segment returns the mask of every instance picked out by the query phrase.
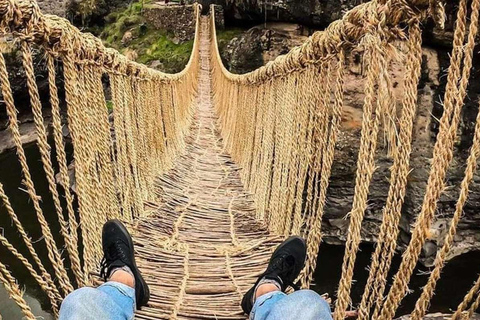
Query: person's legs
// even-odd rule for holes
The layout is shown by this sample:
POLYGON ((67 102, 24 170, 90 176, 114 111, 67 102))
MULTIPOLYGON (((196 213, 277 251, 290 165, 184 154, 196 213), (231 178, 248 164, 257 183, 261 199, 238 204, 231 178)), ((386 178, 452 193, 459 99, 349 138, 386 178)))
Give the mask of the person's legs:
POLYGON ((135 308, 135 290, 131 287, 121 283, 110 281, 97 288, 84 287, 74 291, 66 297, 61 306, 59 316, 59 320, 82 320, 86 319, 109 320, 128 320, 133 319, 135 308))
POLYGON ((150 296, 148 286, 144 280, 135 262, 133 242, 127 230, 119 220, 110 220, 104 225, 102 235, 102 244, 104 255, 101 266, 101 276, 105 279, 106 283, 97 288, 84 287, 74 291, 66 297, 61 306, 59 314, 59 320, 86 320, 90 319, 101 320, 128 320, 133 319, 135 309, 147 304, 150 296))
POLYGON ((328 320, 332 319, 330 307, 328 303, 319 295, 315 292, 310 290, 300 290, 288 295, 280 291, 273 291, 260 296, 256 300, 252 311, 250 314, 250 319, 255 320, 296 320, 300 319, 305 320, 328 320))
POLYGON ((242 300, 242 307, 245 313, 250 315, 250 320, 295 320, 299 319, 306 320, 328 320, 332 319, 331 313, 328 303, 315 292, 308 290, 300 290, 288 295, 284 293, 288 286, 298 289, 293 282, 299 275, 304 266, 306 258, 306 248, 305 241, 298 237, 290 237, 279 246, 273 253, 266 271, 260 276, 255 284, 244 296, 242 300))

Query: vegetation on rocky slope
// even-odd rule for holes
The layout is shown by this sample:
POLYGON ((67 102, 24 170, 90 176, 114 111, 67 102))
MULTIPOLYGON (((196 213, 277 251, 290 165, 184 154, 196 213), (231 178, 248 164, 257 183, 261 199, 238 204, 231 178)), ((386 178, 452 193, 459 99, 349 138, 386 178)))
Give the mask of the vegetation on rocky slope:
POLYGON ((111 13, 105 18, 106 22, 104 27, 99 36, 104 40, 107 45, 116 49, 141 63, 149 65, 151 64, 162 71, 173 73, 182 70, 188 61, 193 45, 193 41, 174 43, 173 36, 148 24, 142 14, 144 6, 148 6, 148 1, 144 1, 144 3, 138 2, 131 3, 126 9, 121 9, 111 13))
POLYGON ((217 40, 220 52, 222 52, 224 49, 232 39, 241 35, 246 30, 239 28, 230 28, 228 29, 221 30, 217 30, 217 40))
MULTIPOLYGON (((165 72, 173 73, 182 70, 188 61, 193 45, 193 40, 183 42, 175 41, 175 37, 171 34, 163 30, 159 30, 147 22, 143 15, 143 10, 150 4, 148 0, 131 3, 127 8, 118 9, 105 17, 105 26, 96 32, 104 41, 106 45, 114 48, 140 63, 152 66, 165 72)), ((227 45, 230 40, 241 33, 241 29, 236 28, 227 30, 219 30, 218 35, 220 48, 222 48, 227 45)))

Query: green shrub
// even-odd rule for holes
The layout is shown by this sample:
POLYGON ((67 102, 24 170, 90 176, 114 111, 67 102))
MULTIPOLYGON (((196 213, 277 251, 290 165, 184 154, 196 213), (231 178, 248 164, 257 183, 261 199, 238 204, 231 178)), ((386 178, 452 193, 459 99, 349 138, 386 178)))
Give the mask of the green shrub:
MULTIPOLYGON (((169 34, 162 30, 158 30, 151 25, 147 24, 142 14, 143 6, 142 2, 134 2, 125 9, 114 12, 108 15, 106 19, 106 24, 100 35, 106 44, 122 52, 128 49, 137 51, 138 56, 137 61, 148 65, 150 62, 157 60, 164 66, 164 71, 172 73, 182 70, 188 61, 193 45, 193 41, 189 41, 177 44, 172 41, 173 35, 169 34), (132 32, 132 41, 126 45, 122 44, 122 39, 126 31, 132 32)), ((150 1, 145 1, 145 5, 150 1)))
POLYGON ((244 30, 240 28, 233 28, 229 29, 218 29, 216 30, 218 46, 220 51, 223 51, 224 47, 234 38, 238 36, 244 32, 244 30))
POLYGON ((113 102, 111 100, 107 100, 106 102, 106 106, 107 108, 110 112, 113 111, 113 102))

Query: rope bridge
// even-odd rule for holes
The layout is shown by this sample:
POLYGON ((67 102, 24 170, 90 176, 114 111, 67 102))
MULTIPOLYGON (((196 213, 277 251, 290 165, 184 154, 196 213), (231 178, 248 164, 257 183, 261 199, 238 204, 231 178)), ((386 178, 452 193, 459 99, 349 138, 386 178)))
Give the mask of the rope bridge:
MULTIPOLYGON (((408 289, 409 281, 424 243, 430 236, 437 203, 443 192, 469 81, 480 10, 480 0, 460 0, 441 119, 423 203, 399 268, 388 291, 387 278, 396 248, 400 217, 411 168, 409 162, 421 66, 421 22, 430 18, 443 27, 444 12, 442 4, 434 0, 373 0, 351 10, 324 31, 316 33, 301 46, 261 68, 245 75, 230 74, 222 64, 216 39, 213 9, 210 18, 201 17, 197 6, 195 40, 190 60, 182 73, 164 74, 129 60, 116 51, 104 47, 99 39, 81 32, 61 18, 42 14, 34 0, 0 0, 0 30, 5 43, 7 39, 21 54, 43 168, 60 227, 60 237, 56 237, 45 214, 28 165, 19 130, 16 107, 4 55, 0 53, 0 74, 1 90, 24 182, 44 238, 40 244, 31 240, 0 183, 0 200, 24 243, 24 250, 17 249, 6 237, 0 235, 0 242, 25 266, 48 297, 55 316, 64 297, 75 288, 98 283, 98 264, 101 258, 101 227, 107 219, 117 218, 127 223, 134 237, 140 267, 151 288, 151 303, 136 314, 137 319, 245 319, 239 304, 243 294, 263 270, 271 252, 287 235, 300 234, 308 241, 308 261, 300 279, 305 288, 311 284, 322 237, 321 226, 344 102, 346 57, 352 50, 363 49, 365 98, 353 204, 348 216, 349 224, 342 275, 334 308, 334 319, 343 319, 351 306, 350 293, 363 216, 367 207, 379 137, 383 129, 392 163, 389 188, 375 251, 372 256, 368 281, 358 310, 360 319, 392 319, 408 289), (65 110, 74 150, 76 192, 72 192, 62 127, 62 111, 65 110), (33 55, 40 52, 47 69, 49 101, 40 98, 33 55), (391 68, 394 63, 404 66, 403 97, 394 97, 391 68), (44 105, 50 106, 52 115, 52 144, 43 119, 44 105), (106 105, 105 82, 111 89, 112 117, 106 105), (48 254, 42 258, 36 250, 43 245, 48 254)), ((479 113, 460 191, 443 247, 438 251, 433 270, 410 317, 420 320, 425 315, 456 233, 480 153, 480 117, 479 113)), ((0 261, 0 280, 28 319, 35 319, 8 267, 0 261)), ((451 319, 470 318, 480 304, 480 277, 458 307, 451 319)))

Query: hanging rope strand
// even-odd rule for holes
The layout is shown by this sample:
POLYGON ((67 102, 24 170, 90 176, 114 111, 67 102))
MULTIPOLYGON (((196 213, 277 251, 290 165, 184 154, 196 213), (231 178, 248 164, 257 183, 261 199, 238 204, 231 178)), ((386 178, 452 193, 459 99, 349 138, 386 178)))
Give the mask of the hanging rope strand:
POLYGON ((73 196, 70 189, 70 179, 68 173, 68 168, 62 132, 62 127, 60 114, 60 110, 57 85, 56 84, 56 74, 55 70, 54 59, 52 55, 48 53, 47 58, 48 77, 50 94, 50 101, 52 113, 52 124, 57 162, 60 169, 60 183, 63 187, 68 215, 68 226, 64 226, 69 230, 63 230, 66 243, 71 243, 66 247, 69 251, 70 259, 72 265, 72 269, 76 277, 76 280, 79 286, 85 286, 85 281, 84 274, 82 270, 78 253, 78 223, 76 219, 73 204, 73 196))
POLYGON ((451 320, 460 320, 464 319, 462 316, 463 313, 474 298, 477 293, 478 295, 480 288, 480 274, 479 276, 470 290, 465 296, 461 303, 460 303, 455 312, 452 316, 451 320))
POLYGON ((0 262, 0 281, 3 285, 10 296, 20 308, 26 319, 30 320, 34 320, 37 318, 33 314, 30 308, 27 304, 19 287, 15 280, 8 270, 4 264, 0 262))
MULTIPOLYGON (((468 35, 467 43, 464 50, 463 44, 465 31, 466 15, 466 1, 461 1, 458 14, 454 40, 454 52, 452 56, 446 88, 444 110, 440 123, 440 128, 435 145, 432 164, 421 212, 417 218, 410 242, 403 256, 402 262, 396 275, 381 314, 381 319, 391 319, 408 289, 408 284, 421 250, 427 238, 436 208, 437 202, 445 187, 445 178, 448 168, 453 157, 453 146, 467 89, 472 63, 473 49, 475 45, 475 39, 478 29, 472 27, 468 35), (460 73, 461 58, 463 50, 463 69, 460 73)), ((480 0, 473 0, 472 4, 480 0)))
POLYGON ((399 228, 398 224, 400 220, 402 206, 406 191, 408 173, 410 169, 409 164, 413 126, 417 101, 417 88, 420 77, 422 56, 421 39, 421 30, 418 22, 414 22, 410 27, 409 32, 409 38, 408 53, 406 57, 405 98, 403 102, 402 115, 400 119, 397 150, 394 154, 394 162, 391 172, 391 183, 386 204, 383 213, 383 219, 375 251, 373 256, 368 279, 359 309, 359 319, 367 319, 374 301, 376 300, 377 305, 381 304, 386 282, 387 275, 395 250, 399 228))

